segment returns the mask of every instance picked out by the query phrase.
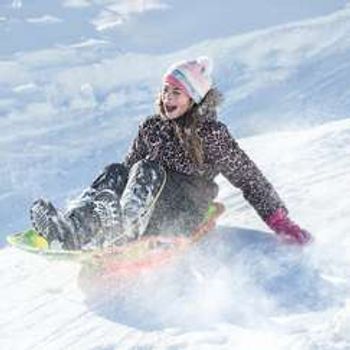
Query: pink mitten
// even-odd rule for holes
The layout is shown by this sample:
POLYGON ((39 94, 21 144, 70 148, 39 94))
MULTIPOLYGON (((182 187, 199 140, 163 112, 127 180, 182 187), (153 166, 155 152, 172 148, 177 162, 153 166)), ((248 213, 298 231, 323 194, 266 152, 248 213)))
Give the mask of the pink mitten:
POLYGON ((302 245, 309 243, 312 239, 311 234, 307 231, 302 229, 289 218, 286 211, 280 207, 271 215, 266 219, 266 224, 274 231, 285 241, 289 243, 294 243, 302 245))

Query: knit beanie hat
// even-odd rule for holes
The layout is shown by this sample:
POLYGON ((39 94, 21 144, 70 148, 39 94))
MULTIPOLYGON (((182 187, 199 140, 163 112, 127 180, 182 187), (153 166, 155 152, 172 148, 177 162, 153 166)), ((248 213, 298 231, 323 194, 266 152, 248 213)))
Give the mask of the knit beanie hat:
POLYGON ((205 96, 212 86, 212 77, 211 79, 212 65, 210 59, 204 55, 194 60, 182 61, 174 64, 168 69, 163 77, 163 83, 169 83, 177 87, 183 91, 197 103, 199 103, 205 96))

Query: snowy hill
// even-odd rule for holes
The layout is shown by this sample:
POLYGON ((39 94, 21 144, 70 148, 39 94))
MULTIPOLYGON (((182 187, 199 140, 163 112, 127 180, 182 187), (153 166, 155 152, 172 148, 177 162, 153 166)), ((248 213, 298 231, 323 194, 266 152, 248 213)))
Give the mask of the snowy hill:
POLYGON ((325 17, 242 35, 203 42, 184 50, 170 54, 151 55, 119 52, 112 42, 89 40, 72 45, 63 45, 36 51, 15 53, 11 59, 5 59, 0 62, 1 96, 0 106, 1 148, 1 179, 0 216, 4 224, 1 229, 2 234, 21 229, 28 225, 27 216, 22 215, 34 199, 41 195, 52 198, 58 205, 62 205, 65 198, 76 195, 96 174, 107 163, 121 159, 126 151, 138 122, 153 112, 153 100, 158 91, 160 78, 167 66, 175 60, 205 54, 211 56, 215 63, 214 74, 218 85, 227 97, 219 115, 230 127, 236 137, 281 129, 290 130, 312 125, 329 120, 349 117, 349 100, 347 84, 350 80, 350 68, 347 57, 350 57, 350 7, 325 17))
POLYGON ((313 232, 317 242, 304 250, 280 245, 265 229, 252 211, 222 178, 220 198, 228 205, 227 213, 219 223, 218 229, 197 247, 170 266, 145 276, 131 286, 120 285, 112 290, 101 287, 103 298, 90 295, 88 285, 78 284, 78 277, 81 273, 79 265, 65 262, 50 262, 41 257, 7 248, 0 253, 2 315, 0 332, 1 348, 8 349, 230 349, 344 349, 350 348, 349 327, 349 254, 350 243, 349 236, 350 222, 346 218, 349 202, 346 192, 350 178, 350 161, 346 155, 350 138, 350 119, 330 123, 304 131, 269 134, 242 140, 241 144, 256 156, 258 163, 271 177, 289 206, 292 214, 303 225, 313 232), (120 288, 122 297, 115 296, 120 288))
MULTIPOLYGON (((212 19, 215 30, 203 25, 197 34, 184 40, 178 32, 177 11, 187 10, 187 1, 54 0, 50 2, 7 0, 0 4, 0 124, 0 265, 1 285, 0 349, 34 349, 144 349, 160 350, 191 349, 350 350, 349 247, 348 191, 350 176, 349 146, 350 142, 349 86, 350 80, 350 6, 344 7, 346 1, 264 1, 250 0, 245 2, 247 17, 241 18, 231 0, 223 1, 226 16, 218 16, 219 11, 213 6, 200 11, 202 2, 194 2, 200 24, 212 19), (140 120, 152 112, 162 73, 172 61, 204 54, 213 57, 215 81, 226 97, 219 115, 278 190, 296 221, 314 234, 316 241, 313 246, 301 250, 279 244, 236 190, 220 177, 220 198, 228 206, 216 232, 172 266, 143 278, 132 286, 120 286, 112 291, 122 291, 117 296, 102 287, 103 299, 90 294, 88 286, 77 284, 82 274, 79 264, 53 262, 5 247, 5 235, 29 226, 28 209, 32 201, 40 196, 52 199, 59 207, 81 191, 104 165, 122 158, 140 120), (157 12, 164 14, 162 25, 169 23, 169 30, 163 30, 155 44, 154 17, 157 12), (165 41, 170 32, 173 40, 165 41)), ((193 28, 193 23, 184 16, 183 29, 186 33, 193 28)))
POLYGON ((243 2, 232 2, 231 0, 207 1, 204 6, 201 0, 192 0, 190 6, 186 0, 51 0, 46 2, 29 0, 2 0, 0 4, 0 38, 2 42, 0 54, 9 54, 19 51, 32 51, 64 43, 73 44, 84 39, 90 39, 113 42, 121 52, 160 53, 170 53, 190 46, 200 41, 231 36, 295 21, 322 16, 343 8, 348 0, 310 0, 306 2, 302 0, 263 0, 247 0, 243 2))

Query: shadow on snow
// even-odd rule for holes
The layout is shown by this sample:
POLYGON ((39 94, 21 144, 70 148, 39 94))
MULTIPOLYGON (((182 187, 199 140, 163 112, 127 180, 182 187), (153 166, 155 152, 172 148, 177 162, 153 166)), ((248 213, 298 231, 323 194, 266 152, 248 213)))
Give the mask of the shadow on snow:
POLYGON ((145 330, 154 330, 174 326, 193 328, 207 327, 219 322, 230 322, 240 326, 260 322, 266 322, 266 317, 302 312, 323 310, 339 302, 339 291, 334 291, 335 287, 323 279, 308 257, 307 251, 295 246, 282 245, 272 234, 260 231, 237 227, 219 227, 188 251, 165 265, 147 272, 135 278, 118 280, 114 279, 95 283, 82 270, 80 274, 80 286, 85 296, 89 308, 101 316, 122 324, 145 330))

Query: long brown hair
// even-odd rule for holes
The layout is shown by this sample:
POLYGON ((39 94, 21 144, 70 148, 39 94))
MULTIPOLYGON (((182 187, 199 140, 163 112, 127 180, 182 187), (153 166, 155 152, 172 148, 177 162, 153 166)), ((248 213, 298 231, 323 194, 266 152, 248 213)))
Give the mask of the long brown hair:
MULTIPOLYGON (((177 119, 175 125, 175 132, 180 142, 184 147, 193 162, 198 165, 202 165, 204 162, 204 156, 203 145, 202 140, 198 132, 198 119, 196 116, 195 110, 198 106, 192 99, 190 105, 190 106, 183 116, 177 119)), ((162 99, 161 94, 159 94, 157 99, 156 106, 161 116, 165 119, 165 111, 162 99)))

